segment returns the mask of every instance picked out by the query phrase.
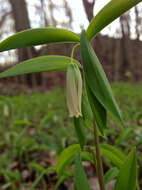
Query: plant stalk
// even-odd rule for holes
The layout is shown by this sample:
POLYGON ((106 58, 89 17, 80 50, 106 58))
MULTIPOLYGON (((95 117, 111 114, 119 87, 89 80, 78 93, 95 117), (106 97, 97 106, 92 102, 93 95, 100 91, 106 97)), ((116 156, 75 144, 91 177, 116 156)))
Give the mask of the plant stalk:
POLYGON ((96 156, 95 161, 96 159, 96 167, 98 179, 100 187, 100 190, 105 190, 104 179, 103 167, 101 155, 99 142, 99 138, 97 126, 95 122, 94 123, 94 140, 95 144, 96 156))

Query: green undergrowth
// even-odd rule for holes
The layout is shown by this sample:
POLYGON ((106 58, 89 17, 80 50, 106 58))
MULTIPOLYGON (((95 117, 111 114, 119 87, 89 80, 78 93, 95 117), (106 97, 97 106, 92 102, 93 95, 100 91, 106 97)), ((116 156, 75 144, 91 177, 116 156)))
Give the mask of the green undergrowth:
MULTIPOLYGON (((58 155, 63 149, 69 145, 77 142, 72 121, 68 116, 66 105, 65 89, 61 88, 54 88, 54 89, 45 93, 35 92, 32 94, 22 94, 10 96, 0 96, 0 169, 0 187, 2 187, 9 184, 10 188, 16 182, 24 186, 27 182, 27 180, 31 181, 35 178, 34 175, 40 174, 41 170, 37 167, 41 166, 42 168, 54 165, 53 159, 56 162, 58 155), (25 178, 22 173, 25 170, 29 172, 25 178)), ((107 142, 122 149, 127 153, 131 148, 132 145, 137 147, 137 153, 139 156, 140 170, 142 170, 142 157, 140 153, 142 146, 142 84, 136 84, 120 82, 118 83, 113 83, 112 86, 115 96, 122 111, 126 127, 127 128, 123 130, 110 119, 108 122, 109 129, 106 129, 106 138, 102 138, 102 141, 107 142)), ((87 136, 88 144, 92 143, 93 139, 90 129, 85 129, 88 130, 87 136)))

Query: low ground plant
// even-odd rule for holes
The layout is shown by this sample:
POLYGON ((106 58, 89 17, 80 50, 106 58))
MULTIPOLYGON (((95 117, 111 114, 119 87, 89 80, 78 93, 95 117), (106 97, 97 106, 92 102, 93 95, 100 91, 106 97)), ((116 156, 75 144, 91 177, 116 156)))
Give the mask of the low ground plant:
MULTIPOLYGON (((10 96, 0 96, 1 103, 0 110, 1 119, 0 122, 0 137, 1 141, 0 150, 1 150, 0 157, 0 179, 0 186, 1 190, 5 186, 12 189, 12 184, 19 184, 19 188, 25 187, 29 185, 37 179, 39 179, 35 184, 34 189, 39 188, 44 189, 43 183, 47 183, 46 176, 53 178, 53 173, 56 177, 56 171, 48 171, 48 175, 43 175, 42 171, 46 171, 50 166, 55 167, 55 165, 61 152, 68 146, 73 144, 77 144, 77 139, 75 133, 73 124, 68 116, 66 105, 65 89, 56 88, 45 93, 34 92, 31 94, 25 94, 23 93, 10 96), (6 177, 8 173, 13 173, 13 176, 19 175, 21 181, 17 181, 19 178, 8 178, 6 177), (8 115, 4 114, 5 105, 8 105, 8 115), (27 171, 27 176, 26 178, 22 175, 27 171), (39 107, 35 113, 35 107, 39 107), (48 164, 46 164, 46 159, 48 160, 48 164), (10 114, 10 110, 12 110, 12 114, 10 114), (33 178, 34 175, 38 176, 33 178)), ((112 83, 112 89, 120 107, 123 111, 124 122, 127 127, 122 130, 112 121, 111 117, 108 117, 108 123, 105 132, 106 138, 101 139, 101 143, 107 143, 117 148, 127 154, 132 149, 132 145, 137 147, 137 160, 139 164, 139 181, 140 183, 142 168, 141 146, 142 142, 141 131, 141 121, 142 117, 141 115, 142 111, 139 107, 141 100, 141 95, 142 91, 141 84, 136 84, 120 82, 112 83)), ((105 169, 105 173, 115 166, 114 161, 111 160, 111 157, 106 160, 103 155, 103 161, 105 169)), ((93 142, 93 136, 92 132, 89 128, 85 128, 87 145, 91 145, 93 142)), ((52 181, 51 184, 57 183, 58 189, 62 189, 62 184, 69 183, 67 179, 72 177, 68 175, 60 181, 52 181)), ((115 167, 114 169, 109 171, 117 174, 118 172, 115 167)), ((68 169, 73 172, 73 168, 68 169)), ((114 174, 114 179, 116 178, 114 174)))

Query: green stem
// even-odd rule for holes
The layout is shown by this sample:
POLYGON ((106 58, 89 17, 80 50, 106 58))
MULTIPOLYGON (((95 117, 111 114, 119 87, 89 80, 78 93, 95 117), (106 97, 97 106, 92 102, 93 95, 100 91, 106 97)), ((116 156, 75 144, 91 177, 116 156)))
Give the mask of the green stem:
POLYGON ((94 140, 95 144, 96 156, 95 161, 96 159, 96 167, 98 179, 99 180, 100 190, 105 190, 104 179, 103 168, 101 156, 100 150, 99 139, 98 131, 95 121, 94 123, 94 140))
POLYGON ((80 47, 80 43, 78 43, 74 45, 72 49, 71 56, 72 60, 73 59, 75 50, 79 45, 80 47))

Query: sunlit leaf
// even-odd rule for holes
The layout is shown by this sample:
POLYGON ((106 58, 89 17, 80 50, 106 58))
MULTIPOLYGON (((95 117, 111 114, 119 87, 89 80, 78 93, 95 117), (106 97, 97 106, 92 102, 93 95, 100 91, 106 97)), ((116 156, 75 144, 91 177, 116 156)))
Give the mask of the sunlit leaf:
POLYGON ((13 76, 25 74, 41 72, 55 70, 66 70, 68 65, 72 62, 79 65, 79 62, 74 59, 69 58, 71 57, 61 56, 40 56, 42 57, 33 58, 25 61, 19 64, 18 64, 4 72, 0 74, 0 78, 8 77, 13 76))
POLYGON ((108 25, 117 18, 127 11, 131 8, 138 4, 140 2, 142 2, 142 0, 110 0, 110 2, 94 17, 89 25, 87 29, 87 36, 89 40, 90 40, 105 27, 108 25))
POLYGON ((11 36, 4 40, 0 43, 0 52, 13 49, 20 48, 24 48, 24 47, 40 45, 44 44, 62 42, 79 42, 80 40, 80 36, 70 31, 64 29, 51 27, 44 27, 42 28, 37 28, 25 30, 17 33, 11 36))

